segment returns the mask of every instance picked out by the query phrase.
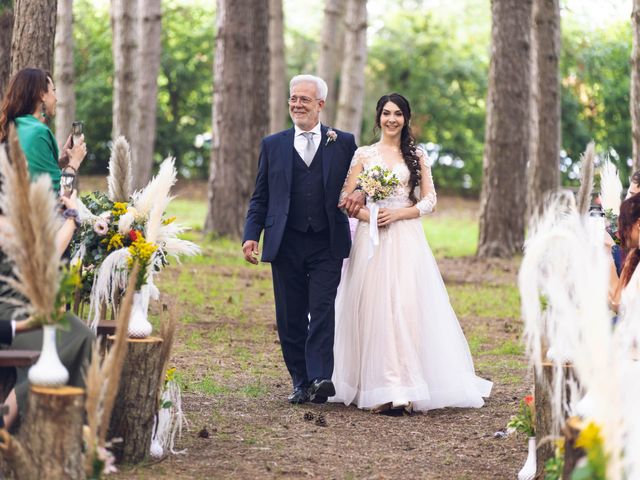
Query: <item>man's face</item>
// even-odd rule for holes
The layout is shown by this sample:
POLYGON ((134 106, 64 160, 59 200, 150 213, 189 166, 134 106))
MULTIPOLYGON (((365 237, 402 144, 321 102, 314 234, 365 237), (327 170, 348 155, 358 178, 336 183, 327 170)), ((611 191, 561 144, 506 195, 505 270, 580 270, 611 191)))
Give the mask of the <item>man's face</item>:
POLYGON ((290 115, 294 124, 304 131, 311 130, 319 121, 320 113, 324 105, 324 100, 318 100, 319 96, 315 82, 301 82, 290 89, 289 109, 290 115))
POLYGON ((640 193, 640 185, 636 183, 632 182, 631 181, 629 188, 627 192, 626 199, 627 199, 639 193, 640 193))

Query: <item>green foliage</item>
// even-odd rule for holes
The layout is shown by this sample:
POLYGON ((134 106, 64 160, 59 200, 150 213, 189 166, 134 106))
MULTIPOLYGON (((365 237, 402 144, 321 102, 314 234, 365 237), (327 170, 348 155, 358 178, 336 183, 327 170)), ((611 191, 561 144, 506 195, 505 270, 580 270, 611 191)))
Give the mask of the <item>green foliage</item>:
POLYGON ((534 400, 532 396, 526 396, 520 403, 518 412, 513 416, 507 424, 507 428, 526 435, 527 437, 531 437, 535 436, 535 411, 534 400))
MULTIPOLYGON (((185 4, 176 0, 163 1, 162 57, 158 85, 157 129, 154 160, 159 164, 164 157, 171 155, 176 157, 176 166, 182 175, 205 177, 208 171, 209 151, 194 147, 195 136, 211 129, 212 74, 214 39, 214 8, 207 4, 185 4)), ((76 118, 85 121, 85 133, 90 152, 83 168, 84 173, 106 172, 110 151, 112 127, 112 109, 113 69, 112 40, 109 13, 106 8, 100 8, 89 0, 79 0, 73 4, 75 19, 83 19, 74 23, 77 112, 76 118)))

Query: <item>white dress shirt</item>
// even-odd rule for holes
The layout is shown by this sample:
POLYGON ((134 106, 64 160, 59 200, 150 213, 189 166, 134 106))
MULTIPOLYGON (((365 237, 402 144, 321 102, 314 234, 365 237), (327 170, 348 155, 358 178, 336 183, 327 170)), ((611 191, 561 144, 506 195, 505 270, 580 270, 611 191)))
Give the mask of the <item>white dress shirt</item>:
MULTIPOLYGON (((304 159, 304 153, 307 143, 307 139, 302 134, 307 132, 294 125, 295 132, 294 137, 294 147, 302 159, 304 159)), ((317 153, 317 149, 319 148, 321 139, 321 127, 319 122, 314 128, 308 131, 313 133, 314 153, 317 153)))

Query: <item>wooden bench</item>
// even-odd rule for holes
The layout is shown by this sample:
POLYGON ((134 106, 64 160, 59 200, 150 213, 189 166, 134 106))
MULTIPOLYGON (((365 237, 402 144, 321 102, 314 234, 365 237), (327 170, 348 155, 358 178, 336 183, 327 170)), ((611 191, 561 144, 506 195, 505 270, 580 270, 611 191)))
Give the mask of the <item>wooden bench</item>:
POLYGON ((40 351, 26 350, 0 350, 0 368, 7 367, 27 367, 33 365, 38 359, 40 355, 40 351))

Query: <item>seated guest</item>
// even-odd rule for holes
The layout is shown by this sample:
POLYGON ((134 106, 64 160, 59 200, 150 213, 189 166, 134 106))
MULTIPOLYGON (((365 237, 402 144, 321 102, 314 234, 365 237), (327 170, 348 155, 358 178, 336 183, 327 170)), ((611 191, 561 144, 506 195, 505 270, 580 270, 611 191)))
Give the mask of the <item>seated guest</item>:
POLYGON ((639 171, 634 172, 630 178, 630 185, 627 192, 625 199, 629 199, 632 196, 640 192, 640 169, 639 171))
POLYGON ((627 254, 617 286, 611 300, 612 307, 617 311, 623 311, 629 308, 634 304, 639 305, 638 299, 640 299, 640 271, 637 267, 640 262, 640 195, 633 195, 621 204, 618 222, 619 227, 618 230, 622 246, 626 249, 627 254))

